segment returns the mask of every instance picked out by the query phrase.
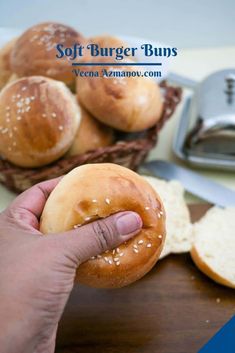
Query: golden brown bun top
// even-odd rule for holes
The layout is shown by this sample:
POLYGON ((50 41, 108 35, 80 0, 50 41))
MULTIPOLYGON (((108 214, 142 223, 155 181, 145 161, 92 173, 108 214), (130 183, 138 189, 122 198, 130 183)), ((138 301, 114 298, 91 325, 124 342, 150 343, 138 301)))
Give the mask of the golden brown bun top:
POLYGON ((60 157, 71 145, 77 129, 80 117, 79 109, 72 95, 67 87, 61 82, 44 77, 35 76, 20 79, 9 84, 0 92, 0 154, 12 162, 18 165, 28 167, 34 167, 46 164, 60 157))
POLYGON ((114 134, 112 129, 105 125, 100 122, 91 116, 88 111, 81 106, 80 108, 81 112, 81 121, 75 137, 72 145, 69 151, 68 150, 68 155, 71 156, 81 154, 86 152, 92 150, 96 149, 100 147, 104 147, 109 145, 113 142, 114 138, 114 134))
POLYGON ((130 170, 115 164, 106 163, 102 164, 94 164, 79 166, 64 177, 52 192, 48 199, 41 217, 40 230, 45 234, 63 232, 73 228, 121 211, 135 211, 141 216, 143 223, 143 228, 136 236, 121 245, 116 249, 107 252, 94 259, 89 260, 78 268, 77 279, 81 282, 90 286, 111 288, 124 286, 140 278, 151 269, 159 257, 165 237, 165 222, 164 209, 160 198, 150 185, 141 176, 130 170))
MULTIPOLYGON (((153 126, 161 117, 163 102, 159 86, 153 79, 144 77, 133 77, 113 76, 123 72, 124 74, 130 72, 141 71, 140 67, 126 66, 94 66, 91 70, 99 72, 99 77, 78 77, 76 82, 77 86, 77 96, 82 105, 95 117, 102 122, 116 129, 128 132, 141 131, 153 126), (104 77, 104 71, 112 76, 104 77)), ((101 61, 106 60, 102 57, 101 61)))
POLYGON ((56 56, 58 52, 54 46, 60 43, 64 45, 64 48, 69 47, 76 43, 80 44, 84 41, 84 37, 74 29, 66 25, 50 22, 41 23, 30 28, 19 37, 15 45, 11 55, 11 65, 12 71, 16 73, 20 77, 24 76, 39 75, 50 77, 64 82, 71 85, 75 78, 72 71, 71 61, 66 57, 58 59, 56 56))

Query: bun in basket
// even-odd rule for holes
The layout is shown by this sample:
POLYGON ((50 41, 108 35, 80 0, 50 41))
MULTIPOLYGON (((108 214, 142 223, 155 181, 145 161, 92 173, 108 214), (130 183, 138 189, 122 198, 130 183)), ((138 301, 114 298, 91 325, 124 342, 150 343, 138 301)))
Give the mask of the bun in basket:
POLYGON ((194 239, 191 251, 191 256, 194 262, 201 271, 216 282, 235 289, 235 239, 234 235, 235 223, 235 208, 229 208, 223 209, 216 207, 212 207, 201 220, 194 225, 194 239))
POLYGON ((68 152, 67 156, 72 156, 81 154, 91 150, 94 150, 100 147, 103 147, 111 145, 114 139, 114 134, 112 129, 108 127, 101 123, 90 115, 83 107, 79 107, 81 108, 81 121, 72 145, 68 152))
POLYGON ((67 231, 73 228, 118 212, 128 210, 137 212, 141 216, 143 223, 143 228, 135 237, 122 244, 117 248, 106 252, 80 265, 77 271, 76 281, 95 287, 108 288, 123 287, 141 278, 152 268, 157 261, 163 246, 165 235, 165 215, 162 203, 158 195, 148 183, 140 176, 127 168, 114 164, 106 164, 91 164, 81 166, 73 170, 63 178, 49 196, 42 214, 40 225, 41 232, 45 234, 67 231))
MULTIPOLYGON (((135 132, 147 129, 155 125, 161 116, 163 104, 160 89, 156 82, 152 79, 144 77, 134 77, 116 76, 118 75, 128 75, 128 72, 133 73, 142 69, 132 66, 94 66, 91 71, 99 73, 99 77, 92 77, 88 76, 84 77, 78 76, 76 81, 78 101, 96 118, 105 124, 122 131, 129 132, 135 132), (105 73, 115 75, 115 76, 103 76, 105 73)), ((89 69, 85 67, 87 71, 89 69)))
POLYGON ((11 70, 19 76, 19 77, 37 75, 41 75, 62 81, 71 86, 75 81, 75 76, 72 71, 71 61, 69 61, 66 57, 58 59, 56 56, 58 53, 55 47, 58 44, 63 44, 65 48, 70 47, 76 43, 80 44, 84 41, 84 37, 74 29, 68 26, 62 24, 49 22, 37 24, 26 31, 19 37, 15 44, 11 54, 11 70))
POLYGON ((38 76, 33 76, 20 79, 9 84, 0 92, 0 155, 9 161, 21 167, 40 167, 58 159, 70 148, 77 130, 80 118, 80 110, 73 96, 65 85, 61 82, 47 78, 38 76))
POLYGON ((0 50, 0 90, 3 88, 8 81, 12 73, 10 66, 10 55, 13 47, 16 41, 16 37, 15 39, 13 39, 3 46, 0 50))

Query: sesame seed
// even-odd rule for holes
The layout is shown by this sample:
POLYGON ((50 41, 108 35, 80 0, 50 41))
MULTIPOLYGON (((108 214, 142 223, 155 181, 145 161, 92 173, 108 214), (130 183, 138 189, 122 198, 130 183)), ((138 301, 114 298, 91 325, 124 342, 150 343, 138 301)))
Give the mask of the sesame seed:
POLYGON ((25 91, 27 88, 28 87, 24 86, 22 87, 22 91, 25 91))
POLYGON ((120 265, 120 261, 119 261, 115 263, 118 267, 120 265))
POLYGON ((101 255, 97 255, 97 259, 98 257, 99 259, 103 257, 101 255))
POLYGON ((138 250, 134 248, 133 251, 136 253, 140 252, 138 250))
POLYGON ((158 212, 161 214, 159 215, 163 215, 164 214, 163 211, 158 212))
POLYGON ((8 106, 5 108, 8 112, 10 109, 10 107, 8 106))
POLYGON ((16 97, 19 98, 22 96, 19 94, 17 94, 16 97))
POLYGON ((109 250, 106 250, 105 253, 109 253, 109 250))
POLYGON ((97 200, 96 199, 92 199, 93 204, 94 203, 97 203, 97 200))
POLYGON ((86 216, 85 221, 89 221, 91 218, 92 217, 87 217, 86 216))
POLYGON ((147 206, 146 205, 145 210, 149 210, 151 208, 147 206))
POLYGON ((27 106, 25 110, 26 112, 30 111, 31 107, 29 106, 28 107, 27 106))
POLYGON ((43 112, 42 117, 44 117, 45 119, 46 115, 45 112, 44 114, 43 112))
POLYGON ((133 248, 138 249, 137 245, 135 245, 137 244, 133 245, 133 248))
POLYGON ((150 248, 152 245, 153 244, 149 243, 147 244, 147 248, 150 248))
POLYGON ((144 241, 143 240, 139 240, 138 243, 139 245, 144 243, 144 241))
POLYGON ((91 259, 94 260, 95 258, 95 256, 92 256, 91 259))
POLYGON ((15 119, 17 119, 19 121, 23 118, 19 116, 15 119))
POLYGON ((111 266, 112 262, 110 259, 108 262, 111 266))
POLYGON ((2 130, 2 134, 4 134, 8 132, 8 128, 6 128, 2 130))
POLYGON ((110 199, 106 198, 105 201, 107 204, 110 204, 110 199))
POLYGON ((219 303, 221 302, 221 299, 220 298, 216 298, 216 302, 219 303))
POLYGON ((161 218, 161 214, 159 212, 158 214, 158 218, 161 218))
POLYGON ((27 97, 25 99, 25 104, 28 105, 30 104, 30 99, 31 98, 27 97))
POLYGON ((120 251, 120 249, 118 248, 116 248, 116 252, 119 253, 120 251))
POLYGON ((162 235, 158 235, 158 238, 161 239, 162 237, 162 235))
POLYGON ((109 261, 107 257, 104 257, 104 259, 107 263, 109 261))
POLYGON ((52 113, 51 115, 54 119, 56 117, 56 113, 52 113))
POLYGON ((30 96, 31 100, 35 100, 35 96, 31 96, 31 98, 30 96))
POLYGON ((120 255, 119 256, 121 257, 125 254, 123 252, 118 254, 120 255))
POLYGON ((114 249, 112 252, 112 254, 115 254, 116 250, 114 249))
POLYGON ((58 127, 61 132, 63 130, 63 126, 61 125, 58 127))
POLYGON ((113 259, 115 263, 116 262, 120 260, 118 259, 120 258, 116 257, 113 259))

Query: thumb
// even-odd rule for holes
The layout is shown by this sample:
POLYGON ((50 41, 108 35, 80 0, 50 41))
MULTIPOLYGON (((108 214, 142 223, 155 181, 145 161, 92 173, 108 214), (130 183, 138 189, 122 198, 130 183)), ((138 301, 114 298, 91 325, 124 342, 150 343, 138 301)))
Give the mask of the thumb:
POLYGON ((126 241, 138 233, 141 229, 142 225, 142 221, 140 217, 137 213, 129 211, 124 212, 120 212, 106 218, 95 221, 88 224, 67 232, 54 235, 49 235, 49 237, 53 237, 57 244, 57 248, 70 258, 74 259, 76 266, 86 261, 93 256, 103 253, 104 251, 112 249, 116 247, 120 244, 126 241))

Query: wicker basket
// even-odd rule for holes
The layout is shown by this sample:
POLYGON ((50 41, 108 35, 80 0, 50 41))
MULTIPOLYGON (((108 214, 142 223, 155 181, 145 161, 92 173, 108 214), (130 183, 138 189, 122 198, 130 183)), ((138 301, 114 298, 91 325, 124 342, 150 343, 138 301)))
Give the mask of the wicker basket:
POLYGON ((170 87, 165 81, 160 84, 164 97, 164 106, 162 116, 156 125, 150 129, 140 133, 130 133, 126 134, 117 132, 116 141, 113 145, 96 149, 80 155, 59 159, 51 164, 40 168, 27 169, 18 167, 0 158, 0 182, 6 186, 9 189, 16 192, 21 192, 39 182, 63 175, 71 170, 75 167, 83 164, 109 162, 119 164, 134 170, 140 165, 147 156, 149 152, 156 144, 159 130, 161 129, 165 122, 173 113, 177 105, 181 99, 181 89, 177 87, 170 87))

